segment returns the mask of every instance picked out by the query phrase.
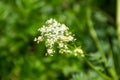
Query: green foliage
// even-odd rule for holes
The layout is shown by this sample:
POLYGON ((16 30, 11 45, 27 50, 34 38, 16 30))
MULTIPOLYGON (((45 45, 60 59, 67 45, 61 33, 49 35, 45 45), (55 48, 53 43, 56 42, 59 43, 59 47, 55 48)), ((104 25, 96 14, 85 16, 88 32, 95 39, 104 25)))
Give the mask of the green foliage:
POLYGON ((116 6, 115 0, 108 0, 110 1, 104 0, 90 0, 90 2, 87 1, 89 0, 0 0, 0 80, 103 80, 102 77, 89 67, 87 63, 82 59, 81 58, 68 55, 57 55, 50 57, 52 56, 45 56, 46 50, 44 43, 40 43, 38 46, 34 41, 34 37, 38 35, 37 29, 42 26, 44 22, 50 18, 54 18, 60 22, 66 24, 75 35, 77 39, 76 41, 76 45, 81 45, 85 52, 88 60, 92 62, 95 65, 96 69, 100 71, 110 77, 114 77, 114 72, 112 76, 110 72, 110 70, 112 66, 112 69, 114 64, 116 74, 120 77, 120 49, 117 38, 115 19, 115 4, 116 6), (104 53, 107 58, 107 62, 108 63, 104 64, 99 50, 95 42, 90 33, 90 29, 87 27, 89 26, 87 22, 88 21, 86 12, 87 8, 91 8, 91 13, 89 13, 91 18, 90 22, 92 22, 99 41, 98 43, 101 45, 103 53, 104 53))

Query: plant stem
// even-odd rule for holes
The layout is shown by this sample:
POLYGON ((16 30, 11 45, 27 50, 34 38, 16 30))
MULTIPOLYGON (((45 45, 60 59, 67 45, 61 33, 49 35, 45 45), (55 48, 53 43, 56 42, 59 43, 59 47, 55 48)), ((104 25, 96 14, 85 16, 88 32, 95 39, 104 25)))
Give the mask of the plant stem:
MULTIPOLYGON (((102 58, 105 63, 106 64, 107 64, 107 60, 102 49, 98 39, 95 31, 92 25, 92 23, 89 19, 89 24, 88 22, 89 26, 91 35, 93 38, 96 44, 96 45, 98 48, 101 54, 102 58)), ((114 80, 118 80, 116 73, 113 66, 114 66, 114 63, 111 69, 108 69, 109 72, 114 79, 114 80)), ((91 62, 86 62, 90 65, 91 65, 91 67, 95 69, 92 70, 94 70, 99 74, 104 77, 105 77, 105 75, 101 75, 103 74, 97 71, 96 70, 94 67, 95 66, 90 63, 91 62)), ((107 77, 106 80, 108 80, 107 77)))
POLYGON ((117 8, 116 12, 117 10, 116 14, 117 12, 116 17, 117 15, 116 19, 117 31, 118 35, 117 33, 118 37, 118 42, 120 47, 120 0, 117 0, 116 4, 117 2, 117 8))
POLYGON ((112 80, 112 79, 103 73, 102 73, 98 70, 97 70, 93 64, 88 60, 84 57, 85 60, 90 67, 103 78, 106 80, 112 80))
POLYGON ((97 47, 100 53, 105 64, 107 63, 107 60, 101 46, 100 42, 94 29, 93 24, 91 18, 91 11, 88 7, 87 9, 87 13, 86 11, 87 19, 87 23, 90 30, 91 35, 94 40, 97 47))
POLYGON ((111 64, 111 66, 112 67, 108 68, 108 70, 110 74, 113 78, 114 80, 118 80, 118 76, 115 70, 115 65, 114 64, 112 51, 110 48, 109 52, 110 50, 109 55, 109 59, 112 59, 110 60, 111 64))
MULTIPOLYGON (((99 40, 96 33, 95 29, 94 29, 91 17, 91 9, 89 5, 88 4, 86 11, 87 23, 92 37, 95 42, 96 45, 102 57, 102 59, 105 65, 107 65, 107 59, 105 55, 99 40)), ((113 66, 114 66, 114 63, 113 65, 109 70, 108 68, 109 73, 110 73, 114 80, 118 80, 118 79, 117 75, 113 66)), ((94 64, 93 66, 90 62, 87 61, 88 64, 99 74, 103 77, 107 79, 105 80, 108 80, 106 76, 105 75, 101 75, 103 74, 95 70, 97 69, 94 68, 94 64)), ((119 1, 120 3, 120 0, 119 1)), ((119 24, 119 26, 120 26, 120 25, 119 24)), ((119 28, 120 30, 120 27, 119 28)), ((119 30, 119 32, 120 32, 120 31, 119 30)), ((120 38, 120 35, 119 36, 120 38)))

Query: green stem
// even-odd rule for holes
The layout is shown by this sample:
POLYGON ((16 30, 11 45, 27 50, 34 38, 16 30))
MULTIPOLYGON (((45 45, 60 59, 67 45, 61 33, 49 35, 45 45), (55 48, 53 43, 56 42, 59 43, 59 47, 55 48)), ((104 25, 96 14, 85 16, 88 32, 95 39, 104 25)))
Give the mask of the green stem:
MULTIPOLYGON (((96 33, 95 29, 94 29, 91 17, 91 11, 90 6, 87 6, 87 10, 86 8, 87 12, 86 10, 87 23, 92 37, 95 42, 96 45, 102 57, 102 59, 106 66, 107 62, 107 59, 105 55, 99 40, 96 33)), ((118 80, 116 73, 114 69, 114 67, 110 67, 112 68, 108 69, 109 72, 114 79, 114 80, 118 80)), ((96 70, 95 68, 94 70, 102 76, 105 77, 105 76, 101 74, 97 71, 96 70)), ((92 66, 93 65, 88 62, 89 66, 90 64, 92 68, 94 68, 94 66, 92 66)), ((120 1, 120 0, 119 0, 119 1, 120 1)))
POLYGON ((102 59, 106 65, 107 61, 107 60, 103 51, 100 43, 96 33, 94 29, 93 24, 91 18, 91 11, 88 7, 87 10, 87 14, 86 12, 87 18, 87 23, 90 30, 91 35, 94 40, 97 47, 102 57, 102 59))
POLYGON ((109 73, 110 73, 114 80, 118 80, 118 76, 115 70, 115 68, 113 58, 112 50, 110 48, 109 52, 110 50, 109 55, 109 59, 112 59, 110 60, 111 66, 112 67, 108 68, 109 73))
POLYGON ((117 15, 116 19, 117 29, 118 37, 119 47, 120 45, 120 0, 117 0, 116 4, 117 2, 117 9, 116 12, 117 10, 116 14, 117 12, 116 16, 117 15))
POLYGON ((106 80, 112 80, 112 79, 103 73, 102 73, 94 67, 94 65, 88 60, 84 57, 85 60, 90 67, 103 78, 106 80))

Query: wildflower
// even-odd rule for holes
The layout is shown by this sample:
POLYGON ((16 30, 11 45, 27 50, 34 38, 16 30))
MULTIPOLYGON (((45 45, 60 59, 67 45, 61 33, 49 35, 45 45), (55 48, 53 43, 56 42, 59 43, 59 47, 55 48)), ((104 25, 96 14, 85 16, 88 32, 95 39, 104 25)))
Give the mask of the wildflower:
MULTIPOLYGON (((47 51, 46 55, 53 55, 54 52, 55 54, 54 46, 55 48, 55 44, 57 44, 57 48, 59 49, 59 53, 70 53, 74 52, 70 49, 69 50, 68 43, 69 42, 75 41, 74 35, 72 35, 72 33, 68 31, 70 29, 64 24, 62 24, 58 22, 54 19, 50 18, 52 19, 47 20, 45 25, 44 25, 40 28, 37 30, 41 33, 41 37, 40 35, 39 37, 34 39, 34 41, 36 41, 38 43, 44 41, 45 41, 45 45, 47 49, 47 51)), ((80 53, 79 51, 75 50, 75 53, 80 53)))

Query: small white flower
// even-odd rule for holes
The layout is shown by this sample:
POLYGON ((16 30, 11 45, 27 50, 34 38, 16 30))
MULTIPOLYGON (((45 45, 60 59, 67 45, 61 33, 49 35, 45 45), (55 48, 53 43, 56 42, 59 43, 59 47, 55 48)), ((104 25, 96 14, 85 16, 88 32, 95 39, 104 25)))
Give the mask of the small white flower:
POLYGON ((41 42, 42 40, 43 42, 43 37, 41 36, 39 36, 37 40, 41 42))
POLYGON ((55 26, 58 26, 59 25, 55 20, 54 23, 51 25, 55 26))
POLYGON ((45 43, 46 45, 46 47, 51 47, 49 48, 53 47, 53 46, 55 42, 53 39, 47 39, 45 43))
POLYGON ((51 24, 53 21, 52 17, 51 19, 46 21, 47 24, 51 24))
POLYGON ((66 25, 62 24, 61 27, 61 31, 64 31, 69 29, 66 25))
POLYGON ((60 42, 59 44, 59 48, 60 48, 64 47, 64 43, 60 42))
POLYGON ((54 52, 53 49, 47 49, 47 53, 50 54, 52 54, 54 52))
POLYGON ((34 38, 34 41, 37 41, 37 38, 34 38))
POLYGON ((40 37, 34 39, 34 41, 37 41, 37 43, 42 42, 40 41, 44 41, 43 40, 42 36, 38 36, 40 37))
POLYGON ((75 40, 74 39, 73 36, 68 36, 68 40, 71 41, 75 40))

